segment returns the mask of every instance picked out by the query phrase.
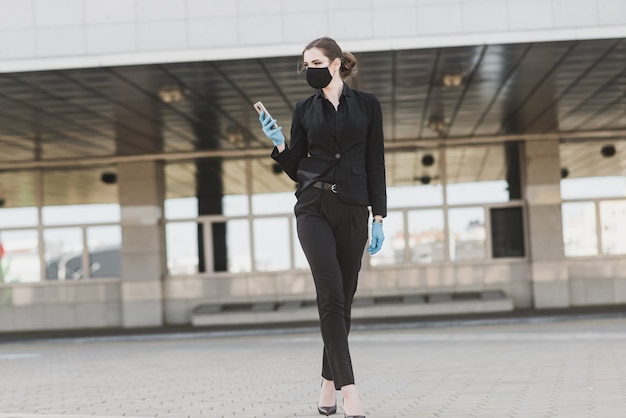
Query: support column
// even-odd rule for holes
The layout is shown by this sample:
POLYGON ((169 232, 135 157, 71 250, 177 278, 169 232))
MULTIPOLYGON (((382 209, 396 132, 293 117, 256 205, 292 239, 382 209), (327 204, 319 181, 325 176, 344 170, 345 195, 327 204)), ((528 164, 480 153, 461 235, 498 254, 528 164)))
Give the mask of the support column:
POLYGON ((159 326, 163 325, 162 282, 165 273, 164 236, 161 224, 164 184, 162 163, 150 161, 119 164, 118 171, 122 233, 121 274, 122 283, 121 288, 123 327, 136 327, 159 326))
MULTIPOLYGON (((125 328, 160 326, 164 324, 162 281, 165 275, 165 243, 162 223, 165 185, 163 163, 155 161, 138 161, 118 164, 117 169, 119 200, 121 208, 122 241, 121 256, 121 289, 122 323, 125 328)), ((152 74, 139 67, 130 67, 116 70, 121 75, 117 79, 117 97, 123 98, 124 106, 115 107, 116 155, 138 155, 163 152, 162 118, 160 104, 143 91, 158 92, 160 87, 159 81, 152 74)))
POLYGON ((533 290, 533 297, 535 308, 557 308, 570 306, 568 273, 565 263, 561 211, 559 143, 557 139, 549 141, 528 141, 525 145, 526 197, 528 206, 529 244, 529 249, 533 290))

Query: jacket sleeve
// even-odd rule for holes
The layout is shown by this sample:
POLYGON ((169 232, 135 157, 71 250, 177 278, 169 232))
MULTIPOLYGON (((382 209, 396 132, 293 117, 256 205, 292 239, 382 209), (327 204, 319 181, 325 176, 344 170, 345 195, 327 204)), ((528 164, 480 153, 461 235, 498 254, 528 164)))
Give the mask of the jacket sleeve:
POLYGON ((366 156, 366 165, 368 181, 368 192, 373 215, 381 215, 386 218, 387 212, 386 179, 384 149, 384 143, 383 126, 381 105, 375 96, 371 95, 370 118, 367 141, 366 156))
POLYGON ((285 145, 285 149, 280 154, 275 146, 271 156, 283 169, 293 181, 298 182, 298 178, 297 174, 299 162, 307 156, 308 145, 305 128, 302 123, 302 118, 300 117, 301 107, 301 103, 298 102, 293 113, 291 129, 290 146, 285 145))

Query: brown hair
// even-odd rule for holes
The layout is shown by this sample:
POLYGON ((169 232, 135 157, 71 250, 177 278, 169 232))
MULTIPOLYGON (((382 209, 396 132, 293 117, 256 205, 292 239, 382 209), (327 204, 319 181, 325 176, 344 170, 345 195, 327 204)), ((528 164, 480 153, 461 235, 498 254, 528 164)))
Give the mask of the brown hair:
POLYGON ((342 51, 336 41, 328 37, 323 37, 311 41, 304 49, 302 54, 308 50, 314 48, 320 49, 331 62, 338 58, 341 60, 340 74, 342 79, 347 80, 356 75, 358 71, 357 62, 357 58, 351 53, 342 51))

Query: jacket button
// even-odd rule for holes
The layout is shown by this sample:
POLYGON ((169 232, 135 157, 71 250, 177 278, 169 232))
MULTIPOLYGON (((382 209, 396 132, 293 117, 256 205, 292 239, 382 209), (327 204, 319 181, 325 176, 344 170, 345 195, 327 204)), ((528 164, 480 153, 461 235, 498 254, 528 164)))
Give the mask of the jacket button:
POLYGON ((339 159, 341 155, 339 154, 341 153, 336 153, 335 156, 336 159, 339 159))

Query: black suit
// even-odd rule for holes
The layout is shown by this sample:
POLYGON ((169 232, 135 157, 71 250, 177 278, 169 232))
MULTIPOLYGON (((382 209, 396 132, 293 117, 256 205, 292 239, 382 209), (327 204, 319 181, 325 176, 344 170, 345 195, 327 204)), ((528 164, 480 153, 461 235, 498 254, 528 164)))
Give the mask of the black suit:
POLYGON ((297 103, 293 114, 290 147, 279 153, 275 150, 272 156, 293 180, 299 183, 297 194, 308 187, 317 176, 334 169, 338 195, 343 202, 355 205, 371 205, 373 214, 387 216, 386 199, 384 149, 381 106, 375 96, 369 93, 353 90, 345 85, 343 94, 348 113, 345 124, 339 132, 335 132, 328 126, 324 113, 324 99, 320 89, 317 94, 297 103))
POLYGON ((336 389, 354 383, 354 379, 347 337, 350 328, 351 306, 357 283, 364 249, 368 236, 368 205, 372 206, 373 215, 387 215, 382 115, 379 102, 374 95, 353 90, 345 85, 338 109, 323 97, 321 90, 317 94, 297 103, 293 115, 290 146, 279 153, 275 148, 272 156, 298 185, 296 193, 298 201, 295 207, 298 236, 312 272, 316 287, 319 315, 324 346, 322 376, 335 382, 336 389), (336 193, 329 189, 314 187, 319 181, 335 183, 336 193))

